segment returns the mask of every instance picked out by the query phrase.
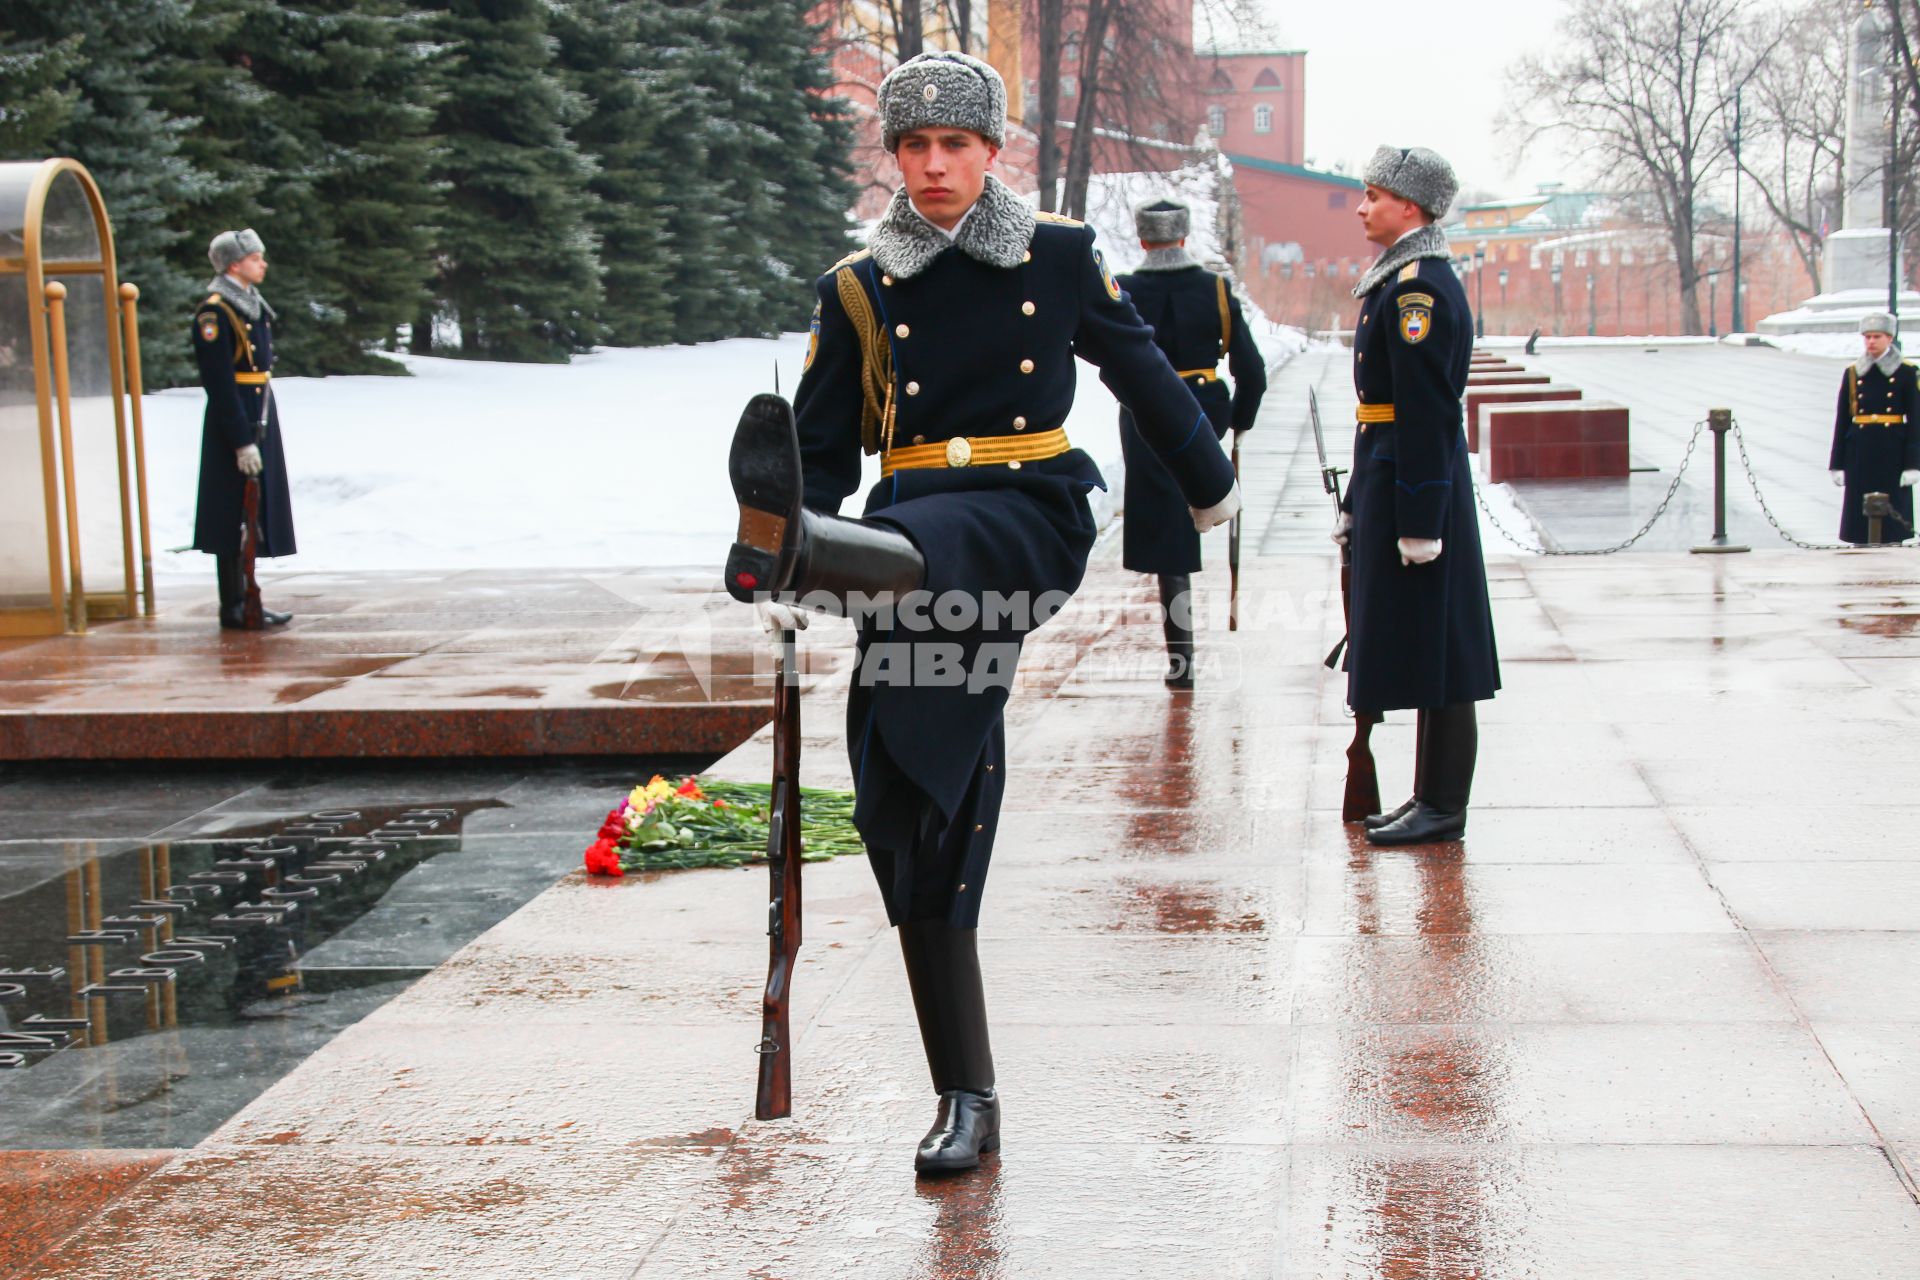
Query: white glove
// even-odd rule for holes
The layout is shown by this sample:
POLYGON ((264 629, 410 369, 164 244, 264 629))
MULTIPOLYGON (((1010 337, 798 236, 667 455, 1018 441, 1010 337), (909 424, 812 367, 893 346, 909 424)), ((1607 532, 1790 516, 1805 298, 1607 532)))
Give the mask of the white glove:
POLYGON ((236 461, 238 469, 242 474, 251 477, 263 474, 263 459, 258 445, 250 444, 236 450, 236 461))
POLYGON ((811 615, 797 606, 769 599, 756 601, 754 606, 760 626, 777 642, 784 630, 804 630, 808 627, 811 615))
POLYGON ((1900 487, 1913 487, 1920 482, 1920 470, 1911 469, 1902 471, 1899 481, 1900 487))
POLYGON ((1196 531, 1203 533, 1215 526, 1226 523, 1241 511, 1241 498, 1237 481, 1220 502, 1204 509, 1189 508, 1196 531))
POLYGON ((1844 487, 1845 483, 1845 472, 1842 470, 1832 470, 1830 476, 1833 484, 1837 487, 1844 487))
POLYGON ((1397 545, 1403 565, 1426 564, 1438 558, 1442 552, 1442 539, 1424 539, 1398 538, 1397 545))
POLYGON ((1330 537, 1334 543, 1343 547, 1348 545, 1353 524, 1351 513, 1343 510, 1338 513, 1335 527, 1330 537))

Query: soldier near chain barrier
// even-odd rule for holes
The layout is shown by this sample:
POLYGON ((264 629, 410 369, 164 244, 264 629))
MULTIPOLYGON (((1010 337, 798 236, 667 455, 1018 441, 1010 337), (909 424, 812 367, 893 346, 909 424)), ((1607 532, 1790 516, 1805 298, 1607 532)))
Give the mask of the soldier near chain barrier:
POLYGON ((859 663, 848 700, 847 739, 857 795, 855 816, 892 923, 897 926, 938 1110, 915 1156, 920 1174, 968 1169, 1000 1144, 1000 1114, 975 935, 1008 765, 1003 714, 1022 640, 1080 585, 1097 530, 1085 495, 1104 481, 1090 457, 1069 445, 1062 425, 1074 398, 1076 354, 1099 366, 1184 494, 1197 529, 1231 519, 1239 493, 1210 423, 1121 292, 1082 223, 1035 212, 988 171, 1005 136, 1006 87, 986 62, 946 51, 913 57, 888 74, 878 94, 883 136, 905 179, 864 249, 820 278, 810 347, 793 414, 777 396, 756 397, 740 419, 729 460, 741 523, 725 572, 731 594, 755 602, 769 631, 805 624, 807 608, 852 613, 859 623, 859 663), (835 514, 860 483, 862 450, 881 456, 863 520, 835 514))
MULTIPOLYGON (((1135 209, 1135 225, 1146 259, 1136 271, 1118 277, 1120 285, 1143 320, 1153 327, 1155 341, 1205 412, 1217 439, 1251 429, 1266 389, 1265 364, 1225 276, 1200 265, 1184 247, 1190 230, 1190 208, 1182 202, 1164 198, 1143 203, 1135 209), (1218 377, 1217 366, 1225 358, 1234 384, 1231 394, 1218 377)), ((1190 576, 1201 568, 1200 538, 1192 527, 1183 493, 1122 406, 1120 431, 1126 468, 1122 560, 1128 570, 1158 575, 1169 661, 1166 682, 1172 688, 1193 687, 1193 636, 1190 576)))
POLYGON ((1348 704, 1357 712, 1418 709, 1414 794, 1397 809, 1365 819, 1369 841, 1387 846, 1453 839, 1462 836, 1477 752, 1476 701, 1492 698, 1501 683, 1462 420, 1462 397, 1469 372, 1473 327, 1465 292, 1452 269, 1447 239, 1434 223, 1452 203, 1458 184, 1448 161, 1429 149, 1380 147, 1369 161, 1360 213, 1368 239, 1385 250, 1353 292, 1363 302, 1354 340, 1354 380, 1359 402, 1351 479, 1334 537, 1352 546, 1348 704))
POLYGON ((1870 525, 1864 511, 1864 496, 1870 493, 1887 493, 1895 519, 1890 537, 1897 542, 1913 534, 1913 488, 1920 479, 1920 391, 1914 365, 1905 362, 1897 338, 1897 319, 1881 311, 1861 318, 1864 353, 1845 372, 1839 393, 1829 468, 1834 484, 1845 489, 1839 535, 1844 543, 1867 544, 1870 525))
MULTIPOLYGON (((192 340, 206 399, 193 548, 216 556, 222 628, 243 628, 245 582, 240 553, 244 490, 250 476, 260 480, 260 556, 277 557, 295 554, 296 545, 279 419, 269 385, 273 361, 272 310, 258 289, 268 270, 261 238, 251 229, 224 232, 212 239, 208 254, 216 273, 193 320, 192 340)), ((260 615, 267 625, 285 624, 292 615, 266 610, 260 615)))

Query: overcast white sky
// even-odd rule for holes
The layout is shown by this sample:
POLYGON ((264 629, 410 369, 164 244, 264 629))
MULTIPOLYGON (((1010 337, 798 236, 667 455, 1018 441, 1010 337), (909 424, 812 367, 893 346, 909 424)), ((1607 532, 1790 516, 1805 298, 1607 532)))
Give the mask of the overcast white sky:
POLYGON ((1429 146, 1451 159, 1464 187, 1517 195, 1532 192, 1535 181, 1581 181, 1563 143, 1542 147, 1513 169, 1494 128, 1504 100, 1507 67, 1524 53, 1549 49, 1565 0, 1344 0, 1265 0, 1282 47, 1307 49, 1306 151, 1321 168, 1343 161, 1356 175, 1379 143, 1429 146))

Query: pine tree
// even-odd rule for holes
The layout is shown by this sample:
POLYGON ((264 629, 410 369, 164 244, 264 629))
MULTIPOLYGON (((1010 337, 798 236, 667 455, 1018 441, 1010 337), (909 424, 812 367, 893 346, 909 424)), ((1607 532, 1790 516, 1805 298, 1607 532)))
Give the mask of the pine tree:
POLYGON ((65 154, 84 164, 100 187, 114 227, 119 278, 140 285, 142 354, 146 383, 158 388, 194 379, 185 336, 187 321, 207 273, 203 257, 197 270, 186 265, 206 239, 181 222, 177 211, 206 196, 215 181, 183 152, 182 139, 194 122, 170 116, 155 98, 178 68, 173 42, 193 31, 194 17, 186 0, 90 0, 85 4, 48 4, 41 0, 0 0, 0 30, 10 31, 26 48, 44 50, 78 36, 77 57, 65 85, 72 94, 72 110, 56 130, 41 133, 31 151, 9 149, 3 159, 36 159, 65 154))
POLYGON ((554 68, 543 0, 445 0, 430 29, 442 48, 437 57, 437 180, 445 185, 439 252, 439 295, 459 326, 463 354, 473 357, 533 361, 562 361, 596 341, 601 290, 595 240, 589 222, 593 168, 565 132, 585 115, 585 105, 554 68))
POLYGON ((71 75, 80 63, 80 36, 74 35, 61 39, 21 40, 15 32, 0 27, 0 114, 0 154, 23 158, 49 154, 47 147, 71 117, 79 93, 71 84, 71 75))
POLYGON ((604 294, 598 317, 605 342, 621 346, 657 345, 671 340, 674 328, 668 273, 668 234, 661 208, 670 177, 676 184, 686 179, 663 173, 652 153, 671 112, 670 102, 648 74, 640 39, 640 5, 630 0, 567 0, 552 16, 559 58, 571 85, 588 103, 587 114, 571 129, 571 136, 598 169, 588 186, 596 198, 589 217, 600 244, 604 294))
MULTIPOLYGON (((207 118, 207 132, 238 140, 249 207, 228 221, 256 228, 266 243, 271 271, 265 291, 280 313, 279 346, 288 373, 403 372, 401 365, 370 355, 367 349, 412 319, 427 296, 436 196, 428 178, 431 111, 415 21, 399 0, 217 0, 236 17, 214 51, 223 63, 243 67, 247 92, 223 96, 226 119, 207 118)), ((206 157, 209 169, 226 164, 230 152, 206 157)))

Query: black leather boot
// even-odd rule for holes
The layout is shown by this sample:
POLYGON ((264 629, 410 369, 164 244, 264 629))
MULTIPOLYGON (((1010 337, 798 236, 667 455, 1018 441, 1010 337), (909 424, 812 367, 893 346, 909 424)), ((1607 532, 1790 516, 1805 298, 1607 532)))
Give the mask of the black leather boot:
POLYGON ((935 1121, 919 1145, 915 1159, 916 1173, 929 1176, 977 1168, 981 1155, 1000 1147, 1000 1107, 994 1088, 994 1073, 976 942, 977 930, 954 928, 941 921, 911 921, 900 928, 902 949, 933 1084, 939 1098, 935 1121))
POLYGON ((1190 689, 1194 688, 1192 608, 1190 592, 1190 576, 1185 574, 1161 574, 1158 579, 1169 665, 1163 681, 1169 689, 1190 689))
MULTIPOLYGON (((222 629, 246 629, 245 612, 245 578, 238 553, 216 553, 216 568, 220 601, 219 622, 222 629)), ((292 614, 263 609, 261 616, 263 626, 283 625, 291 620, 292 614)))
POLYGON ((896 598, 921 586, 925 579, 925 559, 910 538, 881 522, 843 518, 806 509, 803 504, 803 479, 792 408, 781 396, 757 395, 748 403, 738 423, 730 454, 729 471, 740 513, 737 538, 728 555, 724 581, 732 597, 745 603, 774 594, 826 612, 844 613, 849 596, 896 598))
POLYGON ((1413 790, 1413 794, 1394 809, 1362 818, 1362 825, 1368 831, 1379 829, 1392 823, 1412 812, 1417 802, 1416 798, 1421 794, 1427 750, 1426 735, 1427 713, 1419 710, 1416 725, 1416 747, 1413 790))
POLYGON ((1425 771, 1417 786, 1415 807, 1397 820, 1367 832, 1368 841, 1377 845, 1404 845, 1458 840, 1464 835, 1469 797, 1477 755, 1477 716, 1472 702, 1421 711, 1419 749, 1425 760, 1425 771))

